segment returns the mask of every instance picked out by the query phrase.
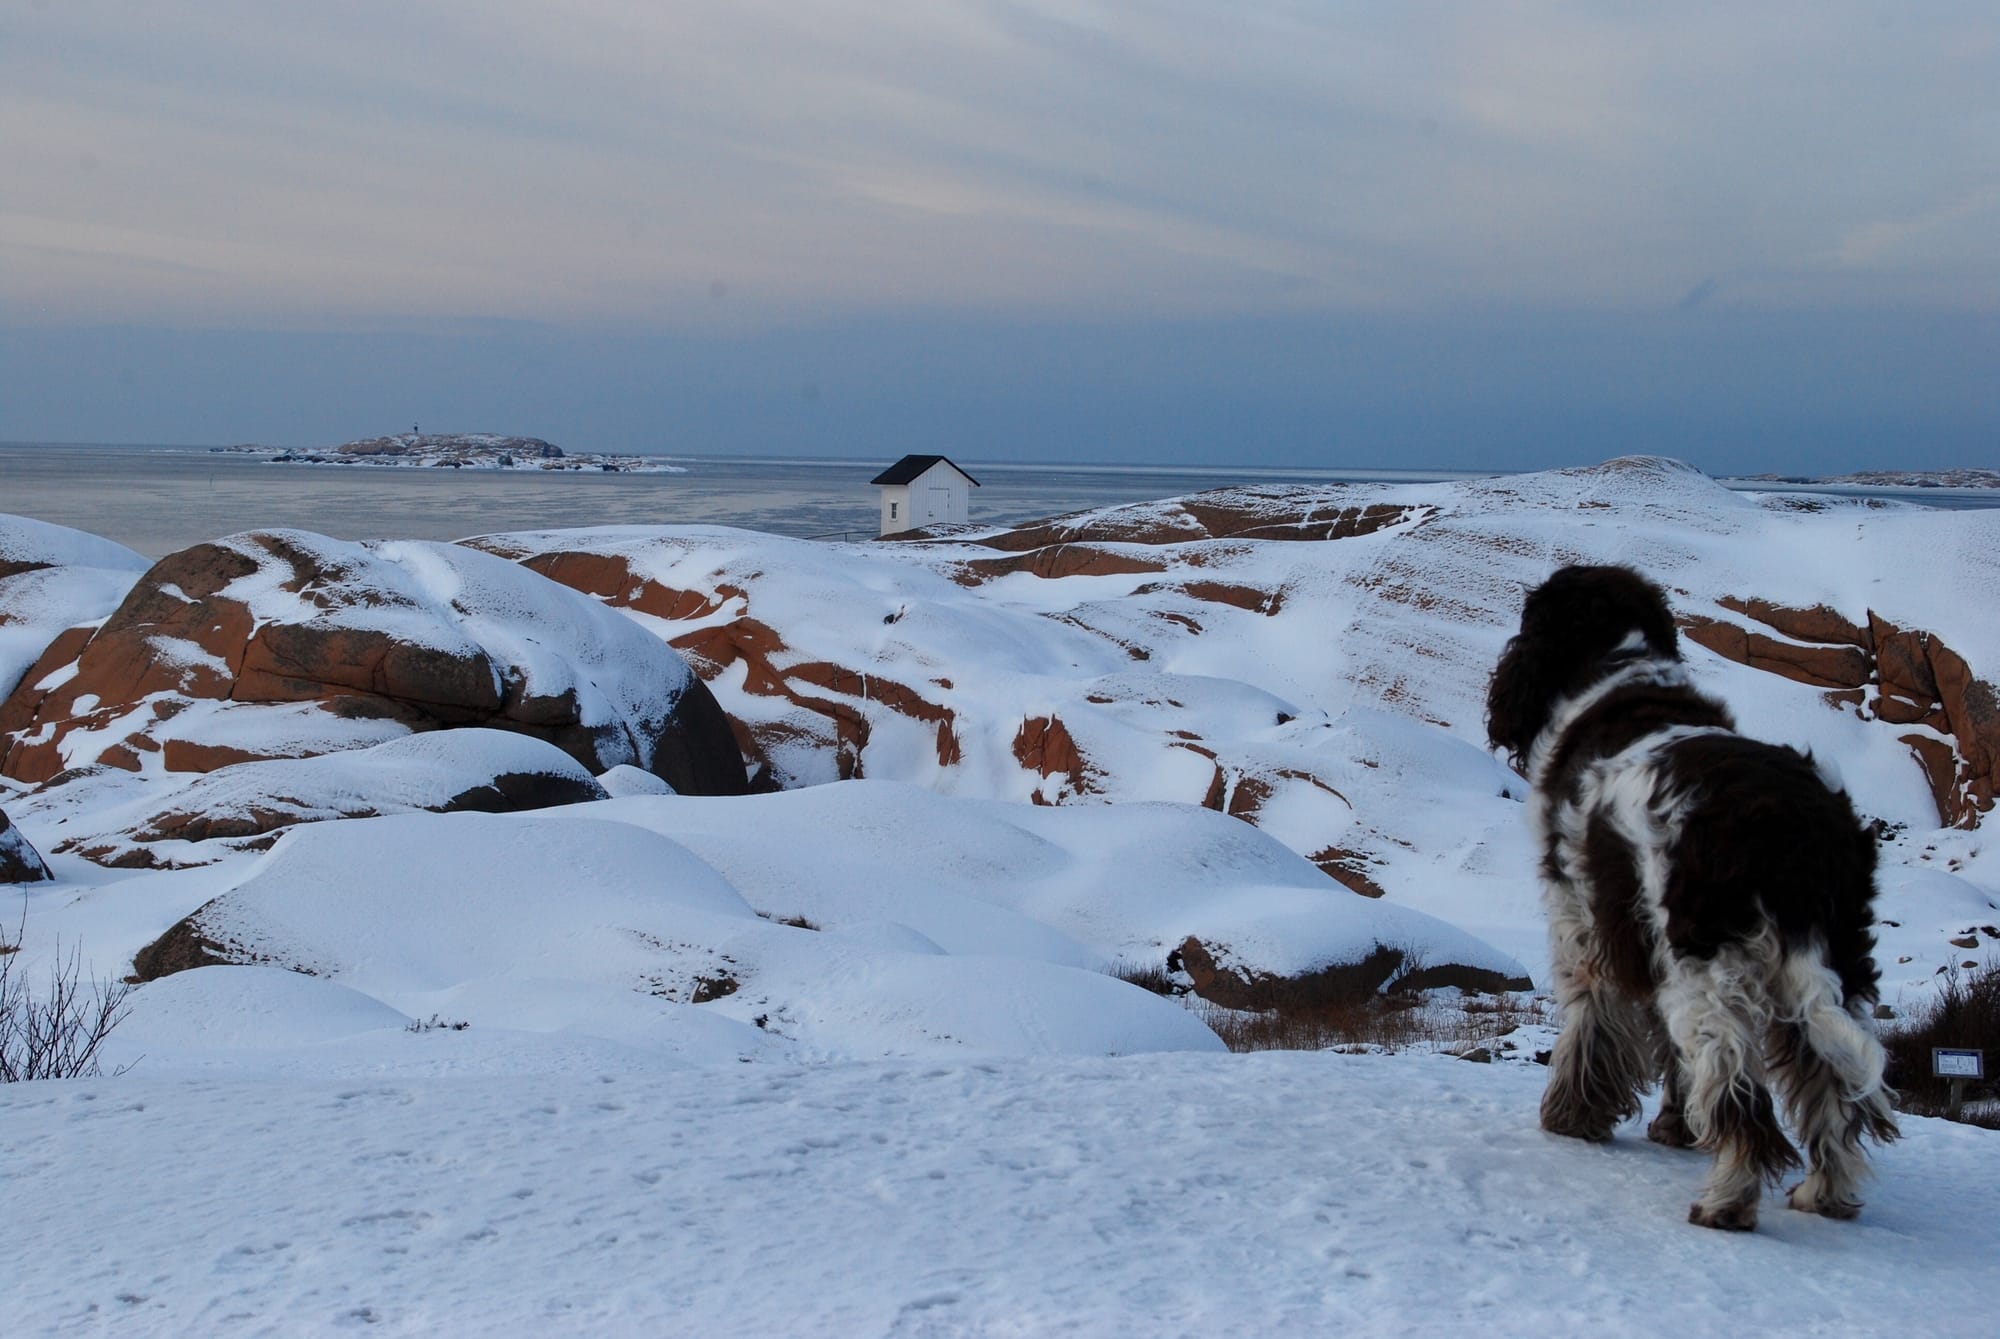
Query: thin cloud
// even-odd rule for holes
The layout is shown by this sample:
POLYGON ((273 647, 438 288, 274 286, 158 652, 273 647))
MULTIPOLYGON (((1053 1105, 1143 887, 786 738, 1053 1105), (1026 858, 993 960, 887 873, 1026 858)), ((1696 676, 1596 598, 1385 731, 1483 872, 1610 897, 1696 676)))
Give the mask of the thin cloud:
POLYGON ((0 41, 0 154, 10 205, 0 242, 86 251, 95 261, 0 274, 0 302, 54 319, 255 322, 306 312, 368 318, 487 318, 689 326, 717 319, 709 285, 726 276, 732 319, 783 321, 912 309, 1106 317, 1510 305, 1645 308, 1696 274, 1796 273, 1784 286, 1730 286, 1735 302, 2000 304, 1990 233, 1992 151, 1972 129, 2000 115, 1990 56, 2000 22, 1976 5, 1901 10, 1888 30, 1858 3, 1631 8, 1462 5, 1355 12, 1297 3, 1240 8, 950 0, 892 7, 860 0, 584 0, 556 9, 526 0, 418 8, 374 0, 283 13, 243 0, 193 0, 169 10, 109 0, 10 15, 0 41))
POLYGON ((1709 277, 1696 284, 1685 293, 1676 305, 1679 310, 1691 310, 1700 306, 1721 289, 1720 279, 1709 277))

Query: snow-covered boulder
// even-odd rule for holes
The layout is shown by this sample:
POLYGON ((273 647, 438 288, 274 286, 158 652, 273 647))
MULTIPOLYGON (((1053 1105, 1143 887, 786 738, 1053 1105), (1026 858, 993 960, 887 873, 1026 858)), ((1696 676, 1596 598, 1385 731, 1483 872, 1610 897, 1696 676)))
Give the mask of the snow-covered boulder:
MULTIPOLYGON (((84 626, 111 614, 149 563, 147 559, 126 547, 80 531, 12 515, 0 514, 0 703, 4 703, 33 667, 52 651, 52 643, 64 640, 66 654, 51 658, 66 664, 88 633, 84 626)), ((4 706, 0 706, 0 734, 11 728, 4 706)))
POLYGON ((437 1014, 481 1028, 576 1032, 685 1058, 840 1057, 959 1051, 1106 1053, 1219 1045, 1192 1012, 1116 978, 1119 968, 1161 968, 1190 935, 1220 946, 1244 973, 1291 977, 1375 962, 1383 952, 1516 984, 1526 973, 1509 955, 1434 917, 1348 892, 1274 840, 1225 815, 1167 804, 1047 807, 947 798, 909 785, 860 781, 752 797, 630 796, 530 815, 418 814, 298 827, 135 955, 135 975, 149 981, 220 963, 288 968, 335 982, 413 1018, 437 1014))
POLYGON ((371 745, 415 731, 483 724, 547 739, 594 772, 625 763, 647 768, 686 793, 739 793, 746 783, 727 719, 674 650, 599 605, 518 566, 460 546, 417 542, 348 543, 290 530, 251 532, 181 551, 156 563, 81 648, 70 667, 23 683, 5 709, 14 727, 5 742, 4 774, 33 783, 94 762, 144 772, 201 771, 261 758, 306 756, 371 745))
POLYGON ((519 733, 464 727, 405 737, 368 748, 306 758, 240 763, 195 776, 176 788, 169 783, 150 788, 140 798, 77 817, 56 852, 79 854, 102 865, 130 868, 172 868, 214 862, 235 851, 268 849, 282 829, 301 823, 412 812, 514 812, 607 798, 608 793, 582 765, 550 743, 519 733))
POLYGON ((1263 984, 1365 976, 1360 994, 1395 985, 1410 988, 1530 989, 1522 963, 1472 934, 1424 913, 1351 893, 1269 836, 1225 815, 1184 805, 1148 803, 1056 807, 949 799, 906 785, 861 780, 742 801, 623 799, 594 809, 669 836, 721 871, 754 903, 841 933, 888 924, 907 927, 950 952, 1013 953, 1097 967, 1187 968, 1185 946, 1192 939, 1208 946, 1222 973, 1187 971, 1199 993, 1233 1007, 1269 1007, 1231 992, 1232 980, 1263 984), (797 832, 802 840, 759 840, 759 833, 797 832))
MULTIPOLYGON (((563 1031, 701 1060, 972 1052, 1101 1054, 1169 1049, 1220 1049, 1216 1037, 1184 1008, 1083 965, 1092 956, 1057 930, 976 902, 962 904, 952 950, 911 928, 894 935, 878 922, 851 933, 836 926, 772 918, 719 869, 682 843, 619 817, 625 805, 671 810, 700 801, 647 797, 537 815, 417 815, 314 825, 292 831, 230 890, 208 901, 137 955, 134 974, 148 981, 221 962, 287 968, 341 984, 416 1019, 438 1014, 480 1030, 563 1031), (1002 935, 983 934, 980 925, 1012 927, 1002 935)), ((884 831, 860 837, 818 833, 774 796, 733 800, 703 813, 741 812, 759 848, 824 849, 844 868, 861 848, 880 856, 884 831)), ((887 884, 914 904, 917 889, 901 878, 882 876, 843 895, 866 898, 887 884)))

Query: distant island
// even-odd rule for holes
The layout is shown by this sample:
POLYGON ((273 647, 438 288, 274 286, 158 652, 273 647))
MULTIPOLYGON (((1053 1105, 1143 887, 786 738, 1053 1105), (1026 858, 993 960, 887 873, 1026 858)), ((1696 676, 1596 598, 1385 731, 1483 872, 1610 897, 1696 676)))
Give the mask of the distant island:
POLYGON ((580 472, 682 473, 684 468, 653 457, 566 452, 560 447, 538 438, 482 433, 424 433, 414 432, 357 440, 323 450, 298 450, 249 444, 210 448, 215 452, 264 456, 271 463, 321 465, 580 472))
POLYGON ((1737 482, 1767 482, 1783 484, 1907 489, 1912 488, 2000 489, 2000 470, 1967 467, 1942 470, 1871 470, 1830 477, 1806 477, 1771 474, 1739 476, 1737 482))

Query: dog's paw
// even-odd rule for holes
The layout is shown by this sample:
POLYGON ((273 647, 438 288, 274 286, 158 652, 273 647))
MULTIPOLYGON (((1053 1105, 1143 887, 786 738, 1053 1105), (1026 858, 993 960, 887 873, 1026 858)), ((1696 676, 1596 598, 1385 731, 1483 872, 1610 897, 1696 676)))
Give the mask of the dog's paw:
POLYGON ((1552 1134, 1594 1142, 1610 1141, 1618 1119, 1578 1099, 1572 1087, 1552 1085, 1545 1093, 1540 1108, 1540 1121, 1543 1129, 1552 1134))
POLYGON ((1859 1202, 1837 1198, 1827 1198, 1809 1189, 1807 1183, 1803 1182, 1789 1190, 1788 1199, 1791 1208, 1839 1220, 1852 1220, 1858 1217, 1862 1206, 1859 1202))
POLYGON ((1679 1111, 1661 1111, 1647 1127, 1647 1139, 1664 1146, 1676 1148, 1693 1148, 1697 1141, 1679 1111))
POLYGON ((1755 1230, 1758 1215, 1756 1202, 1730 1204, 1711 1208, 1698 1201, 1690 1206, 1688 1221, 1693 1224, 1720 1230, 1745 1232, 1755 1230))
POLYGON ((1600 1119, 1579 1115, 1572 1112, 1552 1113, 1544 1111, 1541 1122, 1544 1131, 1561 1136, 1599 1143, 1608 1142, 1612 1139, 1615 1126, 1600 1119))

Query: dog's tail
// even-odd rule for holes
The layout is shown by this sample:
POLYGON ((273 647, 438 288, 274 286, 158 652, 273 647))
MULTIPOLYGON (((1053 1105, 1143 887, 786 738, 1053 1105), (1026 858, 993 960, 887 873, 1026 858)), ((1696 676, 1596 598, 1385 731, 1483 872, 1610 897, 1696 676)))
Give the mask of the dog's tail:
POLYGON ((1775 1059, 1785 1078, 1788 1113, 1795 1129, 1808 1144, 1834 1142, 1850 1153, 1857 1152, 1862 1136, 1885 1144, 1898 1138, 1891 1091, 1885 1080, 1886 1054, 1864 1014, 1870 1000, 1844 997, 1841 980, 1817 943, 1787 950, 1778 977, 1780 1011, 1775 1059))

